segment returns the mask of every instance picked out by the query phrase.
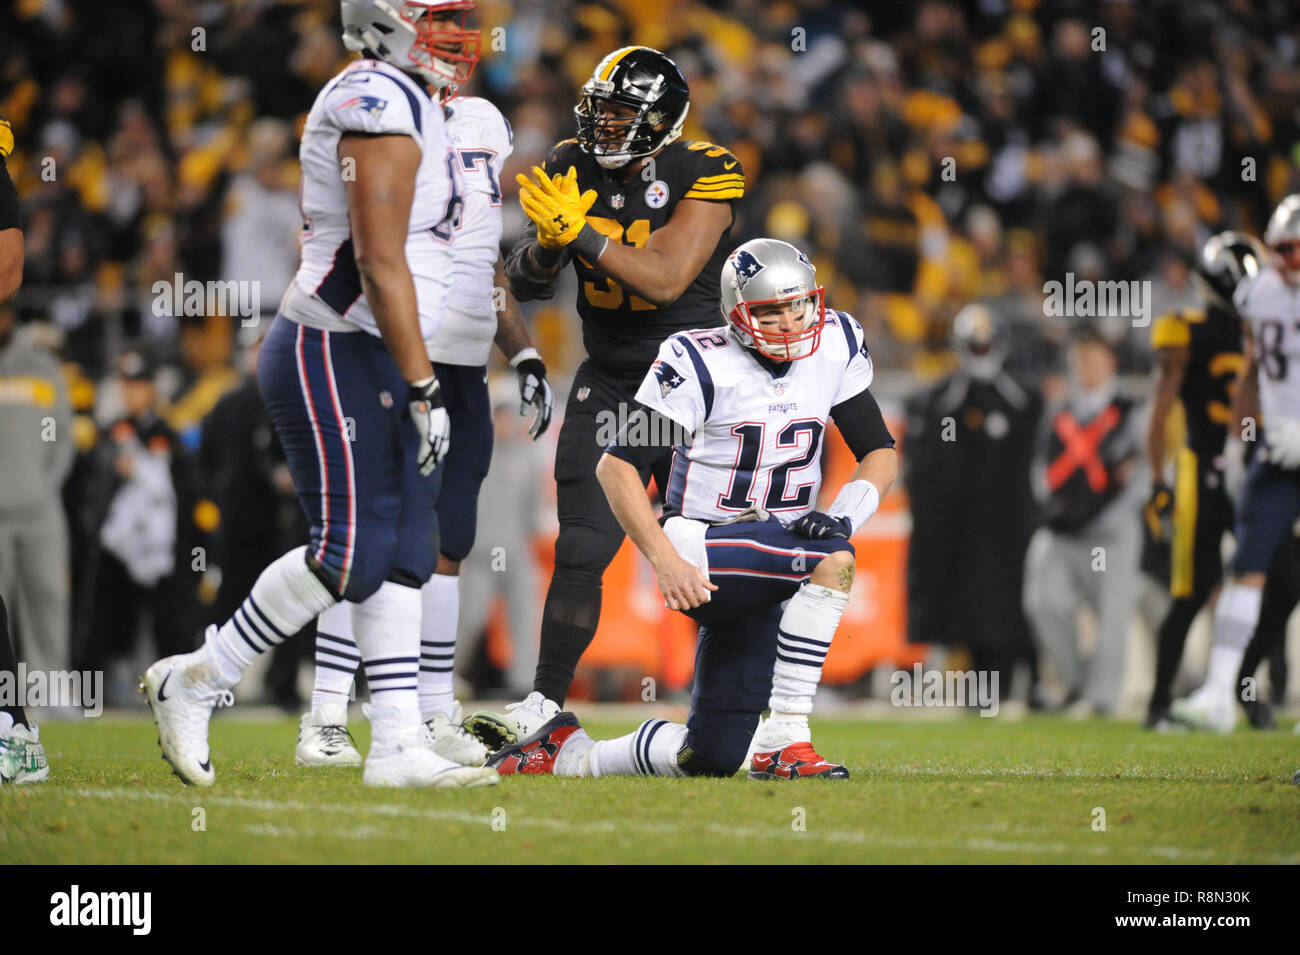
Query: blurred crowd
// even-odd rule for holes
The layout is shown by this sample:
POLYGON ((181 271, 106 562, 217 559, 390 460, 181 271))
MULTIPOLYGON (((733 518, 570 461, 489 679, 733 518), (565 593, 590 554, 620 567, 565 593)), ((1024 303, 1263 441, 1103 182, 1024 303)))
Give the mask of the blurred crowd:
MULTIPOLYGON (((1289 0, 922 0, 912 3, 817 0, 477 0, 484 55, 467 92, 492 98, 513 124, 516 148, 504 177, 507 244, 523 226, 512 179, 572 132, 577 88, 607 52, 630 43, 657 47, 678 61, 693 95, 684 136, 723 143, 741 159, 749 181, 731 237, 777 236, 808 250, 834 304, 865 325, 882 389, 900 400, 931 386, 958 365, 950 344, 953 316, 970 302, 984 303, 1008 329, 1005 369, 1048 401, 1065 395, 1068 320, 1045 314, 1044 282, 1066 278, 1150 281, 1153 315, 1197 302, 1189 264, 1207 236, 1228 226, 1258 234, 1277 200, 1300 187, 1300 13, 1289 0)), ((262 557, 240 555, 228 508, 268 488, 291 505, 269 438, 254 427, 249 378, 260 323, 217 315, 176 317, 159 299, 158 281, 257 280, 262 313, 272 315, 297 263, 297 133, 318 88, 344 64, 336 0, 20 0, 0 10, 0 113, 12 121, 18 145, 8 164, 23 201, 27 262, 23 288, 2 323, 17 323, 14 339, 58 355, 77 454, 47 471, 46 496, 62 493, 70 539, 70 648, 94 660, 95 624, 109 599, 156 603, 161 653, 217 613, 218 567, 229 580, 234 562, 260 567, 262 557), (126 555, 106 545, 117 487, 137 474, 124 460, 151 443, 166 442, 171 466, 156 483, 176 526, 156 530, 153 565, 124 531, 126 555), (259 461, 255 490, 210 450, 217 439, 259 461), (245 414, 212 416, 221 402, 246 401, 245 414), (197 567, 195 548, 229 555, 197 567)), ((524 309, 559 387, 582 355, 571 295, 524 309)), ((1106 332, 1118 374, 1140 376, 1150 369, 1149 329, 1124 320, 1106 332)), ((302 532, 288 506, 248 522, 286 536, 302 532)), ((0 523, 16 506, 0 487, 0 523)))

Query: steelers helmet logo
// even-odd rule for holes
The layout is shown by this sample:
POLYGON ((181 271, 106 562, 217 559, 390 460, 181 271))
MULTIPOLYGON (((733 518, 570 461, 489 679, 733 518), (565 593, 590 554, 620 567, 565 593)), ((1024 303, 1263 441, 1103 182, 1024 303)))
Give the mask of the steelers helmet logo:
POLYGON ((661 180, 654 180, 647 188, 645 194, 645 201, 648 207, 654 209, 658 209, 664 206, 667 202, 669 198, 669 191, 666 183, 661 180))

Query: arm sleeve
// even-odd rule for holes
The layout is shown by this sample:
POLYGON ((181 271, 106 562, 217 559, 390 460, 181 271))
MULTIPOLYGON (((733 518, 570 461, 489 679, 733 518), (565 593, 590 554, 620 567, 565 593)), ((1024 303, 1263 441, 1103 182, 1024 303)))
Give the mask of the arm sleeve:
POLYGON ((0 231, 21 228, 19 200, 15 186, 3 160, 0 160, 0 231))
POLYGON ((895 440, 887 428, 877 401, 868 389, 864 389, 848 399, 832 407, 831 415, 855 459, 860 461, 868 454, 878 449, 895 447, 895 440))
POLYGON ((505 269, 511 292, 518 301, 549 300, 555 296, 560 274, 568 261, 569 253, 567 249, 559 251, 559 266, 549 274, 535 269, 528 252, 537 242, 537 226, 529 220, 521 236, 506 256, 505 269))
POLYGON ((628 419, 606 451, 612 455, 631 464, 641 473, 652 470, 657 463, 673 453, 673 444, 644 440, 636 435, 663 435, 672 433, 674 423, 654 410, 639 404, 629 415, 628 419))

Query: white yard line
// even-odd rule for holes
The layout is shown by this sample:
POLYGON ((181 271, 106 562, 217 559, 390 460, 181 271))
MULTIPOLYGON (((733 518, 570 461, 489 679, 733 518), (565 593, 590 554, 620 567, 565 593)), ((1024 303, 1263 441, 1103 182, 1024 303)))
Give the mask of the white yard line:
MULTIPOLYGON (((702 831, 723 838, 751 841, 779 835, 783 838, 852 845, 912 849, 966 850, 1058 856, 1074 854, 1105 858, 1129 847, 1122 845, 1074 846, 1059 842, 1003 841, 987 838, 972 838, 950 841, 854 831, 818 831, 814 816, 807 831, 793 832, 783 825, 768 829, 708 824, 702 831)), ((422 808, 386 803, 369 803, 363 806, 268 800, 194 792, 163 793, 120 788, 84 789, 67 790, 70 795, 91 799, 199 804, 267 812, 318 815, 362 812, 385 817, 483 825, 490 828, 491 815, 444 809, 422 808)), ((518 832, 537 829, 588 835, 632 833, 644 835, 677 834, 682 828, 669 824, 628 820, 581 822, 529 816, 515 809, 507 818, 508 831, 518 832)), ((360 840, 393 835, 380 827, 320 828, 261 823, 240 827, 250 834, 278 838, 316 839, 329 837, 360 840)), ((1226 854, 1215 849, 1157 846, 1140 850, 1159 858, 1210 861, 1226 854)), ((1253 860, 1262 864, 1294 864, 1299 860, 1294 855, 1253 860)))

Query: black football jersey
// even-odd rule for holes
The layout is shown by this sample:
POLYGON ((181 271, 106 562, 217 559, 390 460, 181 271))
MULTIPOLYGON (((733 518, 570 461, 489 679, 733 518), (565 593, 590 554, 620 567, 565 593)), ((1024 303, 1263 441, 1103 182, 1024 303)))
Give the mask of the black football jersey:
MULTIPOLYGON (((744 195, 745 178, 739 160, 723 147, 700 141, 679 141, 669 144, 639 173, 624 183, 602 167, 571 138, 556 145, 543 165, 548 175, 565 174, 571 165, 576 169, 579 191, 596 190, 599 196, 586 217, 591 226, 614 241, 643 248, 653 232, 668 222, 682 198, 728 203, 744 195)), ((708 262, 677 300, 660 308, 630 292, 579 255, 572 258, 579 283, 577 303, 586 351, 595 363, 614 372, 644 372, 655 359, 661 341, 680 330, 721 325, 719 273, 731 246, 730 227, 724 232, 708 262)))
POLYGON ((1221 452, 1230 418, 1233 395, 1245 363, 1242 348, 1241 320, 1233 311, 1212 307, 1208 310, 1188 309, 1163 315, 1152 325, 1153 348, 1188 347, 1190 354, 1179 395, 1185 413, 1188 447, 1200 456, 1214 458, 1221 452))

